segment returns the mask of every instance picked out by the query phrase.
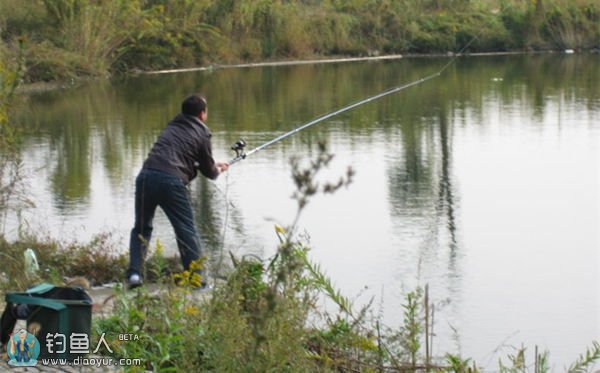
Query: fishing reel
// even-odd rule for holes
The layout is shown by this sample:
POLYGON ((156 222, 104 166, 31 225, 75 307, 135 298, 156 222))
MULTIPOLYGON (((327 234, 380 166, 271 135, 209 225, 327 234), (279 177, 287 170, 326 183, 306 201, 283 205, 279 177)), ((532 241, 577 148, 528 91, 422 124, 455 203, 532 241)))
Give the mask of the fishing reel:
POLYGON ((231 149, 235 151, 236 155, 236 158, 240 158, 244 159, 246 156, 245 152, 244 154, 244 149, 246 145, 246 143, 243 139, 239 139, 238 141, 231 146, 231 149))

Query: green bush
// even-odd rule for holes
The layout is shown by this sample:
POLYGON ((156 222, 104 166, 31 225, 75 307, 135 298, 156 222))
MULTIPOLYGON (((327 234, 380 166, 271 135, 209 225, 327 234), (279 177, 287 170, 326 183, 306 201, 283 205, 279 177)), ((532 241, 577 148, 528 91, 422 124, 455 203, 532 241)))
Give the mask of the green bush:
POLYGON ((596 3, 582 4, 580 5, 572 2, 564 3, 557 2, 549 5, 545 13, 544 21, 540 28, 540 32, 542 36, 556 47, 562 49, 580 49, 593 47, 597 47, 600 34, 597 30, 600 30, 600 6, 596 3))
POLYGON ((469 51, 499 51, 519 49, 596 48, 600 37, 600 6, 592 0, 538 0, 525 2, 513 0, 492 0, 484 2, 435 0, 417 2, 408 0, 298 1, 262 0, 258 1, 176 0, 34 0, 23 2, 4 0, 0 5, 1 38, 11 47, 17 38, 25 38, 28 51, 27 80, 62 80, 85 76, 104 76, 116 72, 197 66, 203 64, 286 58, 306 58, 316 55, 370 55, 411 52, 424 53, 458 51, 474 37, 478 36, 469 51))

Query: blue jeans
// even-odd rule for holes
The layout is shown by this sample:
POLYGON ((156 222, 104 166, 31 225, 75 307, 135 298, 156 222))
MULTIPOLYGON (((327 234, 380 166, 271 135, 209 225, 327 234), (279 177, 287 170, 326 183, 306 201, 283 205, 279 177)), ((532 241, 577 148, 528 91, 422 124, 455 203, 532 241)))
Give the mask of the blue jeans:
POLYGON ((177 177, 161 171, 149 169, 142 169, 136 179, 135 206, 135 224, 130 237, 130 262, 127 277, 134 273, 143 276, 143 263, 145 259, 153 230, 153 220, 157 206, 160 206, 165 213, 174 229, 181 260, 185 270, 189 269, 190 263, 202 256, 202 249, 195 223, 189 192, 181 180, 177 177))

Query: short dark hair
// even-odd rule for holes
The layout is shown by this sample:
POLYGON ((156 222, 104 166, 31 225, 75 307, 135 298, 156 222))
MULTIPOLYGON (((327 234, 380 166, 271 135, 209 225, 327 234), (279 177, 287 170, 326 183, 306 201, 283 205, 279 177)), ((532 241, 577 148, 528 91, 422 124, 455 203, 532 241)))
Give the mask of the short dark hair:
POLYGON ((207 102, 205 97, 199 94, 189 95, 182 103, 181 108, 182 113, 189 115, 198 116, 201 112, 205 111, 207 106, 207 102))

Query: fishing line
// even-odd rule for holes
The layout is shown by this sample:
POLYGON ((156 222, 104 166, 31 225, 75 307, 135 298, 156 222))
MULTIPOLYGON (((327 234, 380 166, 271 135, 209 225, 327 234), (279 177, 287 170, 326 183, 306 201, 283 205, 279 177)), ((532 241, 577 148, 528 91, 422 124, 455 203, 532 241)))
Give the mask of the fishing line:
POLYGON ((371 96, 329 113, 325 114, 314 119, 261 145, 245 153, 244 150, 246 143, 242 138, 230 147, 235 151, 236 155, 229 163, 229 165, 234 164, 259 151, 269 146, 295 134, 311 126, 370 102, 403 90, 413 86, 415 86, 439 76, 451 65, 455 62, 458 57, 479 37, 476 34, 456 55, 437 72, 409 83, 390 88, 378 94, 371 96))

